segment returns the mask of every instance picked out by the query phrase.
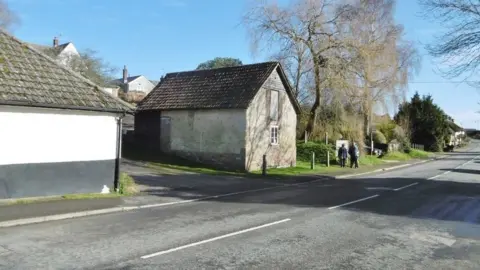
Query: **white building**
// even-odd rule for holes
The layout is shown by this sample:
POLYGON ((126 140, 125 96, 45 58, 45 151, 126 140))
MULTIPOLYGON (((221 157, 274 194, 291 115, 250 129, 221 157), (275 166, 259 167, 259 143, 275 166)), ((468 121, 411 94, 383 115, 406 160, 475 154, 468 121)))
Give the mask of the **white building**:
POLYGON ((91 82, 47 57, 42 53, 0 30, 0 125, 3 129, 0 133, 0 199, 81 193, 100 192, 104 186, 112 187, 118 174, 120 150, 121 120, 125 113, 131 112, 132 108, 121 100, 106 93, 91 82))
POLYGON ((122 86, 124 92, 128 93, 133 92, 143 93, 145 95, 149 93, 156 86, 157 82, 151 81, 142 75, 128 76, 128 71, 126 66, 124 66, 123 73, 123 77, 112 81, 111 80, 110 84, 122 86))

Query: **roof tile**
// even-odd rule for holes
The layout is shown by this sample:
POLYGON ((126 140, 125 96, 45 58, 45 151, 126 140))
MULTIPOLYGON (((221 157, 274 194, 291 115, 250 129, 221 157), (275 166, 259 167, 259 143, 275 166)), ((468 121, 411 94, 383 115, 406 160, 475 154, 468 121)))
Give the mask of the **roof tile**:
POLYGON ((137 110, 158 110, 181 109, 214 109, 237 108, 247 108, 254 97, 260 88, 270 75, 278 66, 278 62, 266 62, 256 64, 205 70, 200 70, 172 73, 167 74, 163 80, 143 99, 137 107, 137 110))
POLYGON ((32 106, 57 107, 62 107, 74 109, 118 111, 131 111, 132 109, 128 104, 104 92, 92 82, 55 62, 44 54, 36 50, 6 33, 0 30, 0 104, 12 104, 32 106))

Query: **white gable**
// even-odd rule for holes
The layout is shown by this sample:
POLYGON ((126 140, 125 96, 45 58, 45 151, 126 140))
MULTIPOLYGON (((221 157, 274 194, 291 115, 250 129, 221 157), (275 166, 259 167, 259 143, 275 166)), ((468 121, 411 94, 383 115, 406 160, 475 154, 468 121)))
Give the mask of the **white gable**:
POLYGON ((144 76, 140 76, 134 80, 130 82, 129 81, 128 91, 138 91, 143 92, 148 94, 155 86, 153 83, 144 76))

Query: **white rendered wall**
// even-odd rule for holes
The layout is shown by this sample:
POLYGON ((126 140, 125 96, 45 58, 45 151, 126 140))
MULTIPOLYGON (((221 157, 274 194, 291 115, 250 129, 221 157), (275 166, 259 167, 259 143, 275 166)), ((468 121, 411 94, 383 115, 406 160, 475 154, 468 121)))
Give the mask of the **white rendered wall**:
POLYGON ((0 106, 0 165, 35 163, 46 163, 103 160, 115 159, 116 151, 116 135, 117 129, 115 115, 92 112, 32 108, 22 107, 0 106))
POLYGON ((70 61, 75 57, 81 56, 80 55, 75 47, 72 43, 70 43, 65 47, 57 57, 57 61, 61 64, 65 66, 67 65, 69 61, 70 61))
POLYGON ((128 91, 140 91, 148 94, 155 86, 154 84, 145 77, 144 76, 140 76, 140 77, 134 80, 129 83, 128 91))

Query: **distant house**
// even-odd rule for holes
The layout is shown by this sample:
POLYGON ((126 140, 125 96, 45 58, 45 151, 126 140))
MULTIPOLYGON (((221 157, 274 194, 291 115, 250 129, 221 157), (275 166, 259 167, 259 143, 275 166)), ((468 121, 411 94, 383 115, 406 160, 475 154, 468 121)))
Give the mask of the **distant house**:
MULTIPOLYGON (((58 63, 66 67, 70 67, 70 62, 76 58, 82 57, 72 42, 68 42, 63 44, 59 44, 59 39, 56 37, 54 37, 53 42, 53 46, 48 46, 30 43, 29 45, 34 48, 44 53, 48 56, 54 59, 58 63)), ((118 96, 119 86, 115 85, 108 85, 106 86, 102 85, 101 88, 106 92, 114 96, 118 96)))
POLYGON ((173 73, 169 73, 142 102, 138 104, 135 116, 135 135, 137 140, 149 148, 171 153, 201 162, 225 168, 248 170, 249 171, 261 169, 263 156, 266 155, 267 167, 281 167, 296 166, 296 133, 297 115, 300 109, 280 64, 275 61, 256 64, 207 70, 201 70, 173 73))
POLYGON ((36 49, 41 51, 51 57, 55 59, 58 63, 68 67, 69 60, 70 61, 75 57, 80 57, 80 55, 73 43, 69 42, 61 44, 59 44, 59 39, 56 37, 54 37, 52 46, 48 46, 35 44, 28 44, 36 49))
POLYGON ((0 198, 11 198, 97 192, 101 192, 104 185, 111 188, 118 173, 119 141, 121 134, 121 120, 124 114, 133 111, 129 105, 99 89, 96 85, 56 62, 42 53, 0 30, 0 125, 3 129, 0 133, 0 198))
POLYGON ((121 87, 125 93, 136 93, 146 95, 156 86, 155 82, 148 80, 145 76, 141 75, 132 76, 128 76, 128 71, 126 66, 124 66, 123 73, 123 77, 112 81, 111 80, 110 84, 117 85, 121 87))

